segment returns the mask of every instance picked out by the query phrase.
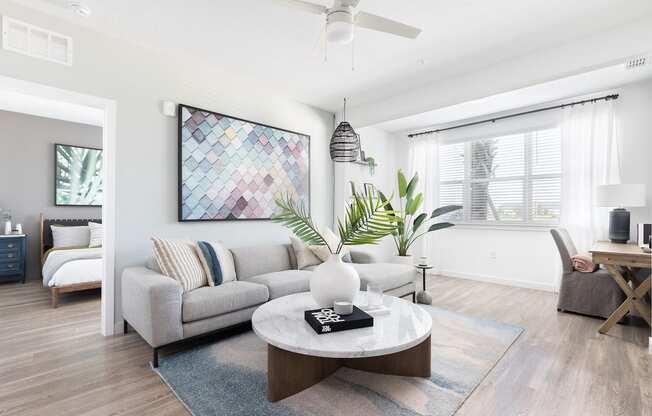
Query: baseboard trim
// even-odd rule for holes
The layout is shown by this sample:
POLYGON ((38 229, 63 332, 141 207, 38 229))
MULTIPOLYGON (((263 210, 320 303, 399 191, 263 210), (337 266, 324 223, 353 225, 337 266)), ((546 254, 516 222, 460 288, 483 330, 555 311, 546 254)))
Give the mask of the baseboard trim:
POLYGON ((518 280, 514 279, 507 279, 494 276, 486 275, 463 273, 447 270, 439 270, 434 273, 455 278, 498 284, 508 286, 539 290, 557 293, 559 288, 552 284, 544 284, 518 280))

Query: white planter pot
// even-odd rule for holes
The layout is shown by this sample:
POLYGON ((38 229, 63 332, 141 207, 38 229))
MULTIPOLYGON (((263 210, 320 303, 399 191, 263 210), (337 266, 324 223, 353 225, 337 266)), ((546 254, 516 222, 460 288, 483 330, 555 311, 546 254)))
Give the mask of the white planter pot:
POLYGON ((342 262, 340 255, 335 254, 331 254, 327 261, 316 267, 310 279, 310 291, 312 296, 320 307, 333 307, 334 301, 344 301, 353 302, 355 296, 360 289, 360 280, 357 272, 351 265, 342 262))
POLYGON ((412 255, 403 256, 395 255, 393 258, 392 262, 398 264, 410 265, 414 265, 414 259, 412 255))

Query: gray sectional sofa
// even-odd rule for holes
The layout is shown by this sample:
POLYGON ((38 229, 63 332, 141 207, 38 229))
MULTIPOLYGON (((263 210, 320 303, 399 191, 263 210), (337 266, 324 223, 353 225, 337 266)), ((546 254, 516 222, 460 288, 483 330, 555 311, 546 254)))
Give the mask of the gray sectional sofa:
MULTIPOLYGON (((255 309, 269 300, 290 294, 309 291, 310 270, 297 270, 296 261, 291 245, 278 245, 232 248, 237 280, 214 287, 204 287, 184 293, 176 280, 161 274, 154 261, 150 260, 146 266, 126 268, 122 275, 122 310, 126 334, 129 323, 153 348, 153 366, 158 367, 158 350, 165 346, 248 323, 255 309)), ((363 252, 351 251, 352 265, 360 275, 361 290, 365 290, 369 282, 379 283, 387 294, 399 297, 411 295, 414 302, 417 275, 413 267, 398 264, 376 263, 372 255, 363 252)))

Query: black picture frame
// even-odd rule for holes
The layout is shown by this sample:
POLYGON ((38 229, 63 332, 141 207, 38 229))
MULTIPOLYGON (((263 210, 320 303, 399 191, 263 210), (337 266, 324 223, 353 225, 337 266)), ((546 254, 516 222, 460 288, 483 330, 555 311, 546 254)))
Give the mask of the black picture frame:
POLYGON ((88 205, 78 204, 61 204, 57 202, 58 177, 57 160, 58 151, 57 150, 59 146, 92 150, 96 150, 102 152, 102 158, 103 156, 103 148, 98 148, 86 146, 72 145, 60 143, 54 143, 53 166, 54 172, 53 176, 54 180, 53 187, 53 191, 54 207, 80 207, 80 208, 97 207, 102 208, 101 204, 88 205))
POLYGON ((180 103, 177 106, 177 210, 178 222, 204 222, 259 221, 270 221, 272 218, 222 218, 200 219, 183 219, 182 196, 182 133, 183 124, 182 121, 182 108, 214 114, 221 117, 226 117, 243 122, 258 125, 262 127, 274 129, 297 135, 306 136, 308 143, 308 170, 307 174, 308 178, 308 202, 306 208, 309 215, 311 211, 311 199, 312 187, 310 170, 311 164, 311 136, 307 134, 278 127, 210 110, 186 104, 180 103))

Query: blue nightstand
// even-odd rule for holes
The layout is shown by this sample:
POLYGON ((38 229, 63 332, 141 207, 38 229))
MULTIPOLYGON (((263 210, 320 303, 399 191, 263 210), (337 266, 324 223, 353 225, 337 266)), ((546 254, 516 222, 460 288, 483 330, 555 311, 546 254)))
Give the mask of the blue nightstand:
POLYGON ((25 284, 26 235, 0 235, 0 282, 11 280, 20 280, 25 284))

